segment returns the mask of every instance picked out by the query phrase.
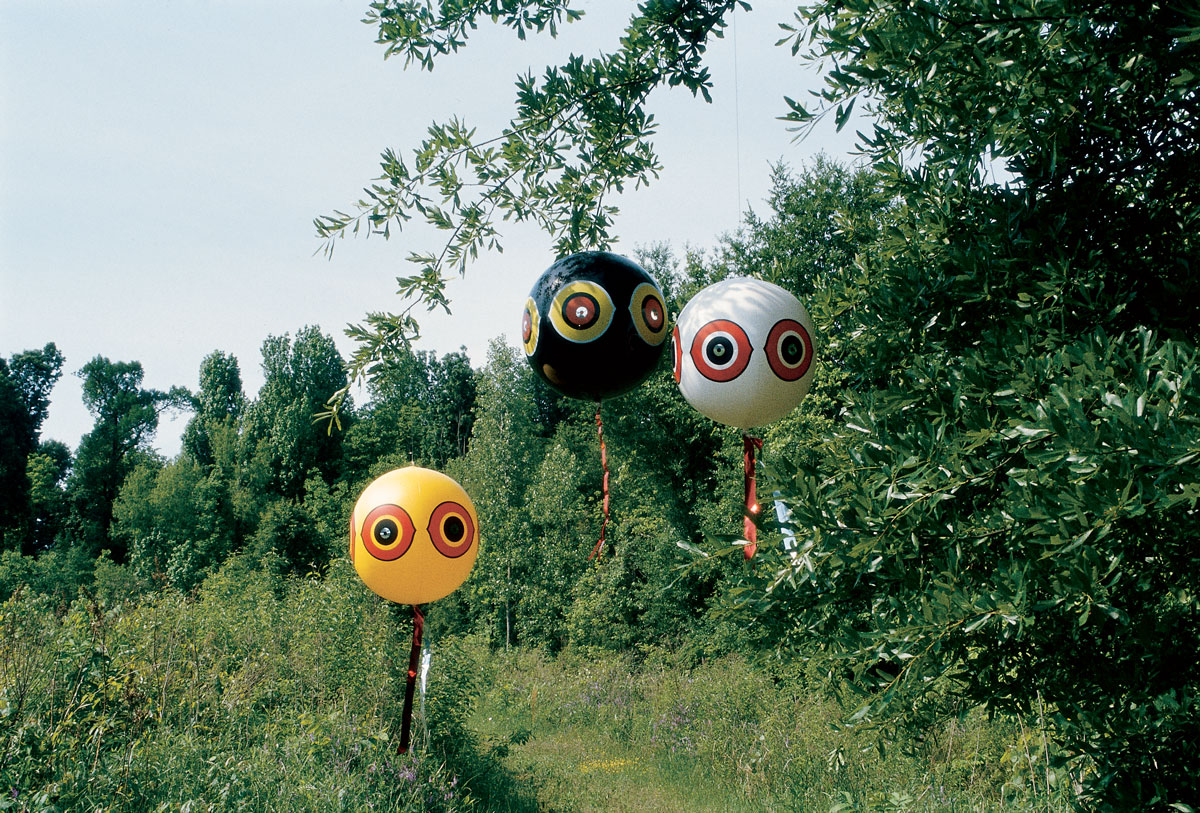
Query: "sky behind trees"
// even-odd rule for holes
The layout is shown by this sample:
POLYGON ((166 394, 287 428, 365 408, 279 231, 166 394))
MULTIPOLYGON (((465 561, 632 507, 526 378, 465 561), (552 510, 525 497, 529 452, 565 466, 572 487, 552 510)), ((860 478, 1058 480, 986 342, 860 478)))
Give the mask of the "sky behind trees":
MULTIPOLYGON (((201 360, 215 349, 236 355, 250 396, 262 383, 260 347, 264 339, 316 324, 350 350, 341 329, 371 310, 396 309, 394 277, 412 273, 406 254, 439 246, 438 235, 417 227, 404 235, 346 242, 327 261, 311 224, 315 216, 350 207, 378 171, 379 153, 388 146, 407 153, 431 123, 459 115, 483 134, 498 133, 511 111, 516 75, 579 54, 590 57, 614 45, 635 3, 582 1, 585 19, 563 28, 557 41, 544 36, 521 42, 507 29, 482 27, 463 52, 443 59, 431 75, 384 59, 373 28, 361 22, 366 2, 300 2, 283 9, 275 3, 13 2, 0 7, 0 288, 0 349, 6 355, 54 341, 67 358, 42 435, 74 445, 91 426, 74 372, 96 355, 144 364, 146 386, 166 390, 176 384, 195 389, 201 360)), ((761 210, 772 161, 802 165, 820 151, 844 159, 851 147, 851 132, 835 135, 830 124, 798 144, 777 117, 785 112, 783 94, 798 98, 815 85, 814 73, 778 47, 777 23, 791 18, 791 3, 757 2, 710 51, 714 105, 679 90, 653 96, 663 173, 657 183, 622 197, 615 250, 626 253, 658 241, 704 249, 735 227, 745 206, 761 210)), ((504 334, 514 342, 522 302, 536 277, 552 262, 551 241, 529 226, 506 230, 504 254, 484 256, 449 288, 454 314, 427 316, 420 348, 444 353, 465 346, 474 364, 482 364, 488 340, 504 334)), ((155 446, 168 456, 177 453, 183 419, 162 421, 155 446)))

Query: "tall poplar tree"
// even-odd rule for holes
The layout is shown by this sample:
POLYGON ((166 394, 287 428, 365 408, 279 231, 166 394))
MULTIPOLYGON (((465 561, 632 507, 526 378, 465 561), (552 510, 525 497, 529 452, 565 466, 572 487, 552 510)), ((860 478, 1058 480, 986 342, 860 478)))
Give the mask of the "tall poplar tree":
POLYGON ((214 460, 213 433, 226 429, 234 428, 245 407, 246 400, 238 361, 233 355, 215 351, 202 360, 199 375, 199 389, 194 398, 194 415, 186 427, 182 437, 182 447, 197 462, 205 466, 213 465, 214 460))
POLYGON ((245 409, 241 442, 244 449, 244 458, 250 466, 260 468, 265 479, 256 489, 272 496, 293 499, 301 498, 305 481, 312 472, 331 482, 340 474, 341 434, 327 430, 324 423, 314 423, 313 416, 319 412, 330 394, 344 386, 346 379, 344 363, 331 337, 314 325, 298 330, 294 340, 287 335, 267 337, 262 346, 263 384, 256 399, 245 409))
POLYGON ((76 373, 83 381, 83 401, 95 420, 94 428, 81 439, 68 485, 71 504, 71 526, 77 537, 73 542, 82 546, 92 556, 111 546, 114 562, 126 562, 127 551, 123 543, 108 539, 113 519, 113 504, 125 479, 135 466, 138 459, 150 452, 150 444, 158 425, 159 411, 171 403, 171 394, 142 387, 144 371, 140 362, 113 362, 102 356, 96 356, 76 373))

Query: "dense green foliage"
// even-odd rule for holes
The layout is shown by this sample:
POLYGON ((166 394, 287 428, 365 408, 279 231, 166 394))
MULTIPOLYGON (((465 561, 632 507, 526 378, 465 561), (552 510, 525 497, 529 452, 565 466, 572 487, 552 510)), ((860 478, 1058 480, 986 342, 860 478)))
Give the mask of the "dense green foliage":
POLYGON ((884 759, 872 749, 876 736, 838 728, 838 704, 811 694, 801 673, 769 673, 733 656, 695 666, 662 648, 646 648, 638 658, 611 654, 548 659, 529 649, 498 655, 478 636, 449 636, 434 626, 431 671, 415 720, 416 749, 409 757, 395 754, 395 740, 403 697, 407 626, 396 611, 366 589, 343 558, 323 578, 274 576, 246 557, 233 557, 190 597, 172 589, 143 593, 128 567, 100 561, 91 590, 58 612, 50 598, 24 589, 0 604, 0 671, 5 703, 0 709, 0 804, 11 810, 367 811, 711 810, 719 799, 726 809, 869 810, 938 810, 950 799, 982 809, 1063 809, 1063 795, 1046 763, 1047 743, 1035 719, 1007 727, 970 716, 933 731, 914 757, 884 759))
MULTIPOLYGON (((36 434, 61 359, 49 345, 22 380, 14 358, 0 372, 0 420, 19 431, 0 451, 5 482, 21 482, 4 508, 0 590, 35 609, 13 611, 7 655, 64 651, 51 692, 5 675, 6 761, 48 741, 93 753, 91 786, 179 803, 214 792, 259 794, 258 786, 199 787, 195 768, 162 796, 158 774, 134 775, 132 750, 105 751, 104 742, 138 743, 143 732, 94 647, 72 650, 107 615, 78 593, 143 592, 129 613, 170 605, 180 613, 252 615, 230 579, 269 585, 256 612, 275 619, 304 590, 348 589, 343 522, 359 489, 377 473, 409 461, 445 469, 466 486, 481 513, 482 556, 465 586, 430 609, 430 629, 484 646, 560 653, 562 669, 606 668, 605 689, 654 673, 652 653, 666 646, 679 673, 731 652, 782 665, 745 675, 773 704, 752 720, 706 696, 695 701, 712 725, 785 726, 799 714, 787 690, 857 691, 855 703, 835 708, 859 725, 907 726, 872 742, 904 742, 985 711, 1015 722, 1036 720, 1038 780, 1094 807, 1190 809, 1200 797, 1200 605, 1198 601, 1200 386, 1196 383, 1200 212, 1200 15, 1184 6, 1055 0, 852 1, 807 6, 785 25, 782 43, 825 69, 816 109, 787 98, 781 112, 799 128, 829 114, 840 128, 864 110, 869 122, 857 140, 871 167, 853 172, 823 159, 797 175, 777 167, 767 215, 753 215, 711 255, 676 259, 662 246, 641 252, 675 312, 703 285, 735 272, 766 277, 802 295, 817 324, 824 364, 803 408, 765 430, 763 493, 776 497, 782 520, 767 514, 754 567, 740 561, 740 439, 684 404, 664 363, 643 387, 603 407, 612 476, 612 521, 604 554, 589 562, 600 524, 600 478, 594 409, 546 391, 512 349, 498 344, 478 371, 459 353, 437 358, 405 347, 414 319, 377 313, 349 332, 362 341, 348 374, 369 373, 370 402, 351 404, 346 369, 329 339, 313 327, 263 344, 264 386, 253 400, 242 395, 237 360, 216 353, 204 363, 198 395, 143 391, 140 365, 97 358, 81 371, 97 425, 73 457, 36 434), (147 450, 160 407, 187 402, 196 413, 179 458, 165 462, 147 450), (311 421, 332 391, 333 433, 311 421), (645 655, 618 675, 614 652, 645 655), (764 673, 788 687, 768 695, 764 673)), ((461 122, 435 127, 408 164, 391 152, 358 212, 317 221, 329 241, 361 226, 386 233, 417 214, 449 232, 446 250, 414 257, 422 269, 400 285, 419 302, 445 306, 441 275, 495 244, 497 218, 537 221, 567 249, 605 245, 612 216, 604 194, 654 177, 648 92, 663 84, 706 94, 705 43, 725 26, 735 2, 648 0, 610 54, 520 79, 514 122, 497 141, 478 140, 461 122)), ((476 20, 488 17, 526 35, 579 17, 564 0, 376 5, 370 17, 387 49, 423 66, 462 46, 476 20)), ((313 659, 281 657, 258 672, 260 683, 314 687, 313 659)), ((235 717, 254 707, 222 679, 178 691, 211 693, 205 703, 235 717)), ((85 799, 86 781, 51 757, 40 792, 85 799)), ((464 702, 447 710, 447 754, 474 754, 464 702)), ((617 706, 604 707, 619 744, 655 740, 617 706)), ((543 722, 598 727, 602 718, 572 719, 565 702, 543 722)), ((626 698, 655 720, 662 696, 626 698)), ((356 694, 355 677, 332 675, 332 693, 356 694)), ((304 645, 283 633, 260 657, 304 645)))
POLYGON ((885 187, 899 198, 895 224, 849 270, 819 286, 813 304, 828 325, 829 354, 847 377, 846 408, 820 477, 781 470, 802 548, 773 575, 780 587, 762 596, 796 612, 797 629, 816 636, 862 676, 882 660, 892 667, 863 713, 873 713, 899 696, 910 709, 936 709, 946 692, 993 708, 1029 711, 1044 707, 1068 753, 1081 755, 1085 797, 1124 808, 1200 799, 1200 617, 1196 457, 1200 449, 1200 392, 1195 384, 1200 158, 1199 15, 1160 4, 1037 2, 892 5, 863 2, 819 5, 805 12, 794 43, 832 64, 822 102, 845 109, 857 99, 866 104, 874 123, 859 139, 885 187), (1011 178, 993 181, 987 162, 1001 165, 1011 178))
POLYGON ((432 753, 428 759, 398 757, 391 739, 403 697, 404 665, 390 654, 405 649, 401 625, 391 622, 391 610, 368 593, 344 560, 323 579, 281 579, 237 557, 207 579, 192 599, 171 589, 131 599, 138 586, 126 567, 101 562, 91 596, 78 598, 59 616, 46 598, 23 590, 0 605, 0 670, 5 702, 0 713, 0 778, 6 810, 287 810, 376 809, 424 811, 464 809, 461 788, 435 753, 463 731, 458 725, 470 701, 471 675, 451 657, 443 659, 427 700, 432 753))
POLYGON ((38 501, 44 492, 38 491, 48 477, 53 481, 60 479, 61 473, 56 476, 50 461, 30 460, 41 451, 38 447, 40 428, 48 412, 50 392, 60 376, 64 358, 51 342, 38 352, 32 350, 17 354, 6 361, 0 357, 0 535, 6 548, 11 547, 10 535, 22 539, 23 552, 29 554, 38 549, 38 540, 45 537, 36 519, 44 517, 43 507, 38 501), (26 477, 26 467, 32 464, 39 468, 35 477, 26 477))
MULTIPOLYGON (((809 656, 867 691, 860 718, 921 721, 953 698, 1022 714, 1045 708, 1091 802, 1129 807, 1194 802, 1200 797, 1200 610, 1195 592, 1200 419, 1195 382, 1200 218, 1200 14, 1189 4, 993 0, 841 0, 810 4, 783 23, 782 44, 821 70, 825 83, 814 103, 781 98, 784 115, 800 130, 829 115, 839 129, 863 113, 857 145, 872 167, 870 206, 883 217, 864 232, 844 218, 833 233, 795 224, 726 246, 726 257, 766 260, 753 271, 806 293, 827 346, 827 423, 771 461, 774 484, 791 512, 792 551, 777 548, 732 595, 770 630, 763 635, 788 657, 809 656), (811 277, 795 276, 788 265, 801 248, 826 261, 811 277), (831 235, 867 237, 844 251, 831 235)), ((416 153, 416 175, 392 154, 357 215, 321 219, 318 232, 331 240, 361 221, 380 231, 419 213, 451 230, 446 252, 428 257, 406 290, 441 304, 440 257, 458 266, 495 240, 491 212, 538 221, 567 247, 603 246, 609 221, 593 204, 614 177, 644 182, 653 155, 647 89, 678 84, 705 92, 704 44, 721 32, 735 4, 713 0, 640 3, 623 38, 603 57, 548 69, 540 81, 521 77, 513 120, 499 141, 478 140, 463 126, 435 127, 416 153), (565 161, 554 143, 561 126, 616 138, 624 150, 580 150, 565 161), (460 165, 480 169, 481 200, 459 205, 460 165), (580 180, 579 193, 561 197, 558 170, 580 180), (456 207, 445 213, 419 192, 423 183, 456 207), (504 208, 515 178, 519 209, 504 208)), ((433 54, 458 48, 477 19, 536 29, 568 13, 564 2, 437 3, 444 17, 417 15, 408 3, 376 4, 381 42, 430 68, 433 54)), ((358 368, 369 364, 384 332, 363 333, 358 368)))

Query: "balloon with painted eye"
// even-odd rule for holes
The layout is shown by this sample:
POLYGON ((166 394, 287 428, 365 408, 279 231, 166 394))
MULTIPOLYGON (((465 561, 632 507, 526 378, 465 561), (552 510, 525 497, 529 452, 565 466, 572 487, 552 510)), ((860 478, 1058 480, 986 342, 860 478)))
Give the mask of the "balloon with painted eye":
MULTIPOLYGON (((750 278, 732 278, 710 285, 695 295, 680 312, 673 335, 674 375, 684 397, 694 408, 715 421, 744 430, 770 423, 791 411, 808 392, 814 372, 813 324, 802 304, 791 293, 774 284, 750 278)), ((756 500, 755 453, 762 441, 747 435, 743 436, 745 501, 745 558, 750 561, 757 548, 757 517, 761 509, 756 500)))
POLYGON ((717 422, 745 430, 775 421, 790 412, 807 394, 815 371, 812 321, 800 301, 788 291, 772 283, 750 278, 732 278, 710 285, 695 295, 680 312, 673 335, 675 378, 684 397, 694 408, 717 422))
POLYGON ((614 253, 594 251, 574 254, 556 261, 538 278, 525 304, 521 336, 527 360, 541 378, 565 396, 598 401, 627 392, 642 382, 656 366, 668 334, 664 296, 653 278, 637 264, 614 253))
POLYGON ((398 750, 402 754, 408 753, 415 685, 422 644, 424 616, 419 605, 445 597, 460 586, 474 566, 479 547, 478 517, 470 498, 459 483, 438 471, 412 466, 386 472, 368 485, 359 496, 350 518, 349 554, 358 574, 371 590, 391 602, 413 605, 413 634, 402 715, 402 727, 398 750))
POLYGON ((479 536, 477 513, 467 493, 455 480, 440 472, 413 466, 386 472, 365 488, 353 509, 350 526, 350 556, 359 575, 369 588, 384 598, 397 603, 419 605, 442 598, 455 590, 469 575, 477 557, 479 536))

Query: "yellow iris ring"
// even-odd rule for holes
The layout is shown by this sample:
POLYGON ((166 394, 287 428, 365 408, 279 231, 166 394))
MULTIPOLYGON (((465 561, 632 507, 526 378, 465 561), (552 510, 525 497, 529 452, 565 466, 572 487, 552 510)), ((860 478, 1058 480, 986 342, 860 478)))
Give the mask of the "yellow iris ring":
MULTIPOLYGON (((459 587, 471 572, 480 547, 478 517, 468 495, 457 482, 439 472, 410 466, 381 475, 362 491, 354 508, 356 539, 355 569, 367 587, 387 600, 401 604, 423 604, 440 599, 459 587), (402 510, 414 527, 410 545, 404 554, 391 560, 380 559, 367 548, 368 533, 375 520, 366 519, 373 512, 393 514, 402 510), (476 529, 469 545, 461 544, 464 549, 457 557, 449 558, 435 548, 428 528, 431 516, 438 506, 451 503, 471 519, 470 527, 476 529)), ((407 535, 409 524, 399 520, 407 535)), ((443 509, 443 513, 459 513, 459 511, 443 509)), ((445 529, 440 521, 433 528, 445 529)))
POLYGON ((529 334, 527 339, 524 334, 524 325, 522 329, 523 346, 526 356, 532 356, 537 347, 538 341, 540 318, 536 304, 533 298, 531 297, 526 300, 524 318, 529 319, 529 334))
POLYGON ((634 326, 642 339, 652 346, 658 346, 667 338, 665 306, 663 302, 664 297, 657 287, 650 283, 642 283, 635 289, 631 298, 629 307, 634 326), (656 332, 647 321, 645 317, 644 304, 647 298, 652 296, 657 304, 661 318, 661 323, 656 332))
POLYGON ((604 288, 595 283, 577 280, 566 285, 558 291, 551 305, 549 316, 556 330, 563 338, 576 343, 588 343, 597 339, 605 333, 612 321, 615 309, 613 302, 604 288), (567 321, 563 314, 564 307, 568 300, 580 294, 587 294, 596 301, 598 311, 594 321, 586 327, 578 327, 567 321))
POLYGON ((467 552, 473 543, 476 535, 475 524, 468 511, 461 505, 454 502, 444 502, 434 510, 429 521, 428 532, 435 548, 444 556, 455 559, 467 552), (447 525, 451 519, 457 520, 459 525, 460 538, 453 540, 446 535, 447 525))

